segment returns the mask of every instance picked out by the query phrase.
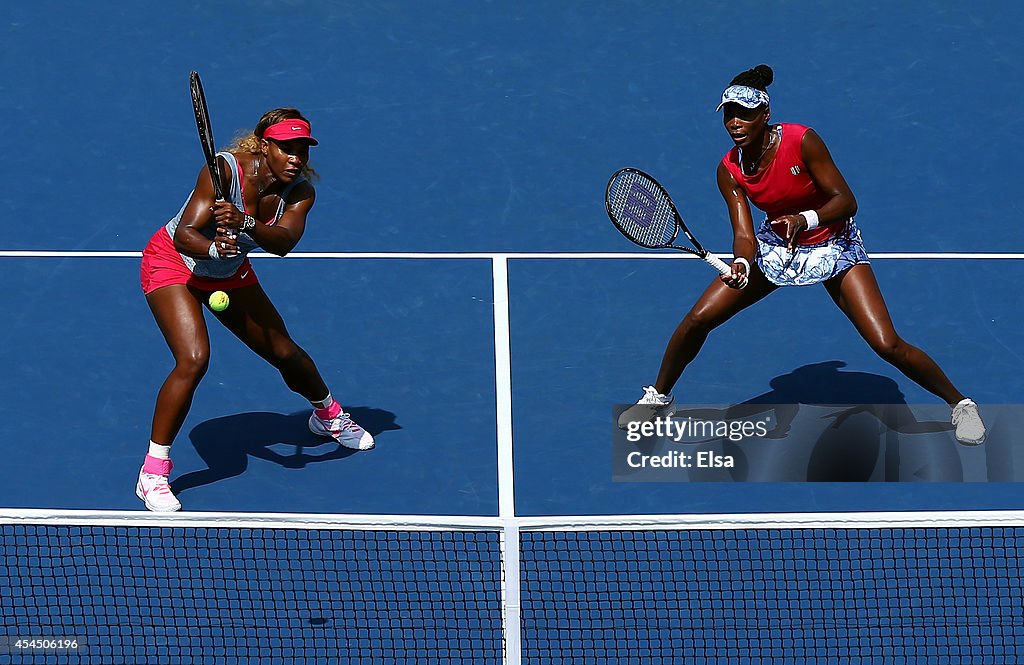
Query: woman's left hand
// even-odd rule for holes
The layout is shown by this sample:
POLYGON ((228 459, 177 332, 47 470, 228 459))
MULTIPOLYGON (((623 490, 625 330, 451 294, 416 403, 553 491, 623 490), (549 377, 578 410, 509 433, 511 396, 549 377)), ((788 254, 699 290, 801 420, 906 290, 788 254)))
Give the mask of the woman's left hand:
POLYGON ((212 208, 217 228, 217 233, 229 236, 237 236, 239 229, 244 219, 244 213, 239 210, 232 202, 222 200, 215 202, 212 208))
POLYGON ((773 225, 780 224, 785 224, 787 229, 786 234, 787 247, 790 252, 796 251, 798 237, 801 232, 807 229, 808 223, 806 219, 800 214, 794 215, 784 215, 771 222, 773 225))

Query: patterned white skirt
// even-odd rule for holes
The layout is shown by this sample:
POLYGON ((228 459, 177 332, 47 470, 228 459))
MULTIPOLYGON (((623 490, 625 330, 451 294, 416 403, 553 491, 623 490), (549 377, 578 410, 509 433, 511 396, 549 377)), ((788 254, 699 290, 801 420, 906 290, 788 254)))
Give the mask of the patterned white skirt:
POLYGON ((776 233, 766 218, 756 233, 758 247, 756 261, 761 270, 771 283, 781 286, 799 286, 820 283, 836 276, 855 265, 870 263, 858 228, 854 219, 850 219, 839 233, 825 241, 812 245, 798 245, 794 253, 788 250, 785 239, 776 233))

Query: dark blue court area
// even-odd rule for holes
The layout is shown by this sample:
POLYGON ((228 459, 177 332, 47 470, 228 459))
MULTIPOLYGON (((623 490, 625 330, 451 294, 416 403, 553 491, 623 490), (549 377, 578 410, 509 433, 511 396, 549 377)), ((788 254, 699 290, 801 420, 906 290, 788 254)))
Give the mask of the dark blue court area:
MULTIPOLYGON (((1023 58, 1012 27, 1022 10, 1010 3, 935 6, 926 14, 880 2, 841 13, 807 5, 632 3, 490 5, 447 11, 414 3, 292 3, 268 22, 248 5, 125 3, 98 8, 45 2, 4 8, 5 112, 21 129, 5 137, 13 158, 0 162, 6 219, 0 250, 73 252, 0 258, 7 294, 1 434, 9 452, 0 470, 0 503, 10 507, 137 508, 131 486, 146 445, 153 400, 171 360, 139 291, 135 256, 98 257, 97 252, 138 252, 188 195, 201 161, 184 82, 193 67, 204 75, 216 136, 222 145, 271 106, 295 104, 310 117, 321 145, 312 151, 319 198, 294 258, 253 261, 262 282, 337 394, 381 441, 372 454, 347 455, 305 433, 305 402, 288 391, 272 371, 211 321, 214 360, 174 450, 177 486, 188 510, 497 514, 492 253, 509 253, 509 294, 517 508, 523 514, 840 509, 999 507, 1018 504, 1017 486, 628 486, 611 482, 608 422, 611 404, 633 402, 654 376, 667 336, 712 276, 695 261, 515 258, 515 252, 636 252, 607 224, 600 195, 608 175, 623 164, 641 167, 661 178, 707 246, 728 253, 731 237, 712 174, 729 142, 713 106, 732 74, 763 61, 774 66, 773 118, 810 124, 823 136, 860 202, 859 218, 869 252, 917 255, 874 262, 899 331, 933 355, 958 385, 984 405, 1021 402, 1020 260, 957 258, 967 253, 1014 253, 1023 246, 1006 125, 1024 100, 1015 80, 1023 58), (479 252, 478 258, 301 258, 303 253, 479 252), (33 46, 44 34, 53 44, 42 59, 33 46)), ((779 378, 829 364, 786 398, 810 400, 827 384, 845 401, 929 403, 935 400, 873 355, 819 287, 782 290, 717 331, 676 389, 684 404, 737 403, 765 394, 779 378)))
POLYGON ((0 552, 4 638, 25 626, 82 628, 96 659, 0 654, 0 662, 312 662, 391 663, 1011 663, 1024 645, 1020 582, 1013 574, 1024 550, 1021 525, 913 526, 779 527, 547 530, 542 519, 733 514, 1017 510, 1023 505, 1024 308, 1024 236, 1019 190, 1024 8, 1013 2, 544 2, 69 2, 44 0, 0 6, 0 109, 5 125, 0 162, 0 306, 0 552), (762 62, 773 66, 771 120, 811 125, 822 137, 858 200, 857 221, 898 332, 931 355, 992 425, 992 441, 969 450, 952 442, 945 405, 875 355, 819 286, 782 289, 715 331, 674 390, 683 408, 789 405, 804 418, 789 425, 805 439, 736 447, 744 467, 673 479, 641 477, 613 462, 613 411, 636 401, 654 379, 670 333, 715 275, 703 262, 639 250, 616 232, 604 212, 603 191, 612 172, 631 165, 661 180, 703 245, 729 255, 733 238, 714 172, 732 143, 714 109, 731 77, 762 62), (139 288, 140 251, 186 200, 204 163, 187 89, 190 70, 201 72, 218 146, 226 146, 272 108, 295 105, 312 121, 317 199, 302 240, 290 257, 252 256, 261 283, 342 404, 377 438, 375 450, 355 453, 308 433, 309 404, 209 316, 213 360, 171 454, 182 519, 213 513, 358 519, 356 526, 149 525, 133 487, 147 448, 155 396, 173 361, 139 288), (840 436, 813 404, 892 405, 926 415, 934 430, 883 433, 877 412, 858 414, 840 436), (120 524, 19 524, 30 510, 99 512, 120 524), (178 602, 157 620, 148 615, 147 584, 162 584, 178 602), (389 531, 401 518, 452 520, 451 532, 420 524, 389 531), (149 561, 166 562, 159 581, 146 578, 149 561), (194 639, 219 646, 197 655, 194 639))

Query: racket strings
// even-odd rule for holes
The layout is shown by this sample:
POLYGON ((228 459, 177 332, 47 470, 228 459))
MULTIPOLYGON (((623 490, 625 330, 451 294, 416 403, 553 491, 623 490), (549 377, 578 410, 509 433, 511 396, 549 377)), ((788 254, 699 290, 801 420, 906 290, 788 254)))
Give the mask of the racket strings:
POLYGON ((609 209, 613 220, 623 233, 636 243, 646 247, 654 248, 667 246, 673 241, 677 232, 674 211, 670 200, 655 183, 640 173, 626 171, 621 173, 610 183, 607 197, 609 209))

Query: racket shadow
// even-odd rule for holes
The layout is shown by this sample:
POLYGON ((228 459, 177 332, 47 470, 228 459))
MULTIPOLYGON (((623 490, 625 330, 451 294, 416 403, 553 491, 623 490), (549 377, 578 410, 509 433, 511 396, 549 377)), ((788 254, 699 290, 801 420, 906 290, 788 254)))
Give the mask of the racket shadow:
MULTIPOLYGON (((342 460, 358 452, 341 446, 329 439, 315 435, 308 430, 309 409, 288 415, 265 412, 241 413, 209 420, 196 425, 188 435, 196 452, 208 468, 184 474, 171 482, 171 488, 176 494, 241 475, 246 471, 250 457, 265 460, 289 469, 302 469, 308 465, 342 460), (294 449, 290 452, 279 452, 290 446, 294 449)), ((375 437, 385 431, 401 429, 393 412, 369 407, 346 407, 352 418, 375 437)))

